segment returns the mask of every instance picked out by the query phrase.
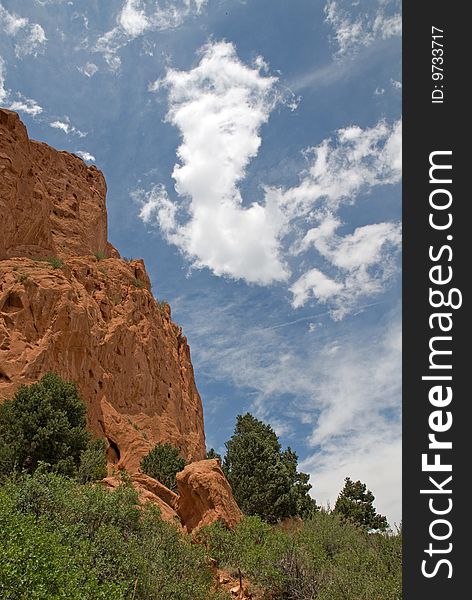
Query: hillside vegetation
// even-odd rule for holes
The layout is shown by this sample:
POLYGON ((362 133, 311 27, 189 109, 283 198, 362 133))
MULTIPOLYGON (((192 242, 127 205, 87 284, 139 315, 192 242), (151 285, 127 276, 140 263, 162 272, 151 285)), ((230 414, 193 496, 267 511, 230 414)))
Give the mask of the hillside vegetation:
MULTIPOLYGON (((0 406, 0 599, 6 600, 226 600, 232 596, 219 585, 216 569, 251 582, 243 597, 261 600, 399 600, 401 596, 401 532, 381 531, 387 528, 386 519, 375 512, 373 495, 363 483, 347 480, 333 511, 321 510, 309 495, 308 476, 297 471, 297 455, 289 448, 284 451, 272 429, 248 414, 239 418, 222 464, 246 515, 232 531, 218 522, 204 528, 192 536, 183 533, 172 523, 162 521, 158 508, 150 502, 142 507, 126 473, 121 473, 122 484, 112 492, 96 482, 105 474, 105 443, 94 439, 85 431, 85 410, 74 386, 49 373, 37 384, 20 388, 15 397, 0 406), (238 473, 245 485, 240 485, 238 473)), ((166 445, 153 450, 144 464, 173 479, 183 464, 176 449, 166 445)))

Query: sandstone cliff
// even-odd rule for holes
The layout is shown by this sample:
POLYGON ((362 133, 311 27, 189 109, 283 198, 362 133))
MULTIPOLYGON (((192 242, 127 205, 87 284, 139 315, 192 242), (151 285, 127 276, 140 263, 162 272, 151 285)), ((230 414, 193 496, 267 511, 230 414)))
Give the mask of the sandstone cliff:
POLYGON ((96 167, 86 165, 80 158, 29 139, 25 127, 15 113, 0 109, 0 400, 12 396, 19 385, 34 382, 49 370, 76 382, 88 409, 88 420, 91 430, 109 440, 109 461, 132 472, 138 468, 141 459, 157 442, 168 442, 178 447, 187 461, 204 459, 205 451, 202 404, 195 384, 188 343, 172 319, 169 305, 159 305, 151 293, 149 279, 142 260, 125 261, 107 240, 106 187, 104 177, 96 167))

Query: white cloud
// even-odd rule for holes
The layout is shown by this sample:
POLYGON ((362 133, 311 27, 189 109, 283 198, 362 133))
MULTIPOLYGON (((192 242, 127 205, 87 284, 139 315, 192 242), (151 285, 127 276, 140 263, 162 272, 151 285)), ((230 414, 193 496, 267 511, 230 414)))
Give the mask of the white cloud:
POLYGON ((43 112, 43 108, 33 99, 26 98, 18 94, 20 99, 15 101, 11 102, 8 108, 14 111, 22 112, 30 115, 34 117, 38 115, 43 112))
POLYGON ((344 285, 333 280, 317 269, 313 268, 306 272, 291 286, 290 290, 293 295, 293 300, 292 304, 296 308, 303 306, 311 295, 323 302, 332 297, 337 296, 344 290, 344 285))
POLYGON ((44 30, 41 25, 35 23, 31 23, 27 18, 19 16, 6 10, 1 4, 0 7, 0 25, 7 36, 15 38, 15 54, 19 59, 27 55, 32 55, 36 56, 38 52, 42 49, 47 40, 44 30))
POLYGON ((27 98, 18 92, 15 94, 17 99, 12 101, 12 91, 6 87, 6 64, 3 58, 0 55, 0 103, 3 103, 8 109, 19 112, 31 115, 34 118, 43 112, 43 108, 33 99, 27 98))
POLYGON ((141 203, 141 218, 147 223, 157 223, 169 242, 176 245, 195 268, 209 268, 216 275, 230 277, 264 285, 288 281, 295 270, 299 272, 289 285, 295 307, 301 307, 311 298, 328 304, 335 318, 341 318, 355 308, 359 299, 381 293, 395 271, 395 258, 399 245, 399 225, 394 223, 369 224, 341 237, 337 232, 342 223, 337 213, 344 204, 353 204, 360 193, 368 193, 372 188, 399 183, 401 175, 401 120, 391 125, 383 120, 366 129, 354 125, 338 130, 334 136, 304 151, 307 168, 299 174, 299 183, 289 188, 264 188, 264 199, 259 202, 244 202, 239 187, 251 159, 257 155, 261 142, 260 130, 277 102, 286 100, 279 95, 277 79, 265 73, 269 69, 261 57, 249 66, 240 61, 232 44, 225 42, 212 42, 203 47, 199 63, 188 71, 168 70, 164 78, 153 82, 148 88, 154 92, 168 91, 169 101, 167 120, 178 128, 182 138, 172 175, 179 200, 173 200, 161 184, 134 192, 133 197, 141 203), (294 260, 314 246, 320 255, 314 264, 298 259, 300 266, 294 265, 294 260), (363 264, 347 264, 347 255, 367 259, 363 264))
POLYGON ((322 314, 309 315, 310 324, 305 334, 295 319, 290 321, 287 328, 280 329, 280 324, 263 328, 254 324, 260 322, 259 310, 253 307, 254 294, 240 289, 230 300, 220 291, 205 291, 193 299, 188 297, 172 300, 174 314, 185 315, 183 326, 192 348, 193 361, 201 379, 213 383, 221 381, 235 386, 244 402, 236 407, 225 406, 223 398, 219 400, 221 413, 249 411, 266 422, 286 425, 281 431, 286 443, 294 446, 304 459, 299 468, 311 474, 312 492, 318 502, 334 504, 346 476, 364 481, 376 496, 376 507, 394 523, 401 519, 401 319, 399 308, 384 316, 381 322, 370 323, 361 317, 348 324, 331 322, 322 314), (293 430, 297 438, 289 438, 293 430))
POLYGON ((304 460, 300 467, 311 473, 315 496, 319 502, 333 504, 346 476, 364 481, 377 497, 376 505, 380 512, 387 515, 392 525, 401 520, 401 421, 400 417, 401 377, 401 326, 399 317, 394 317, 383 335, 367 336, 356 342, 352 340, 344 344, 335 357, 320 354, 316 368, 320 380, 313 406, 320 409, 311 438, 311 443, 314 448, 313 454, 304 460))
POLYGON ((6 67, 5 62, 1 56, 0 57, 0 103, 1 103, 5 102, 9 94, 9 90, 5 87, 6 67))
POLYGON ((78 67, 79 72, 80 72, 84 75, 89 78, 93 77, 98 70, 98 68, 96 64, 91 62, 87 62, 83 67, 78 67))
POLYGON ((309 230, 299 245, 297 251, 299 253, 314 247, 325 260, 335 269, 337 281, 330 280, 316 269, 312 269, 302 275, 290 288, 293 295, 292 305, 296 308, 304 305, 311 296, 322 303, 328 302, 331 306, 333 318, 341 319, 354 308, 360 299, 374 295, 382 291, 384 285, 396 271, 396 257, 401 245, 401 227, 399 223, 378 223, 356 228, 353 233, 341 237, 335 232, 341 225, 340 221, 329 213, 322 218, 318 227, 309 230))
POLYGON ((390 38, 396 36, 401 36, 402 30, 402 20, 400 12, 391 12, 400 8, 397 0, 373 1, 361 4, 355 7, 350 3, 339 0, 328 0, 325 6, 325 12, 326 22, 333 28, 333 37, 338 49, 336 53, 338 57, 354 54, 362 47, 368 46, 377 40, 390 38), (353 14, 357 7, 357 14, 353 14))
POLYGON ((75 154, 81 158, 86 162, 93 162, 96 160, 94 156, 88 152, 86 151, 77 150, 76 149, 75 154))
POLYGON ((124 5, 118 18, 119 23, 125 33, 132 37, 136 37, 140 35, 150 27, 150 22, 141 7, 143 3, 139 0, 126 0, 124 5))
POLYGON ((115 70, 119 69, 121 62, 118 52, 131 41, 143 35, 148 31, 161 31, 178 27, 188 18, 193 15, 199 14, 203 6, 207 4, 207 0, 175 0, 169 1, 157 0, 124 0, 116 19, 117 25, 99 37, 93 50, 102 54, 111 69, 115 70))
POLYGON ((64 121, 56 120, 49 123, 50 127, 61 130, 67 135, 72 134, 76 135, 82 138, 88 134, 81 131, 71 124, 69 119, 67 116, 64 121))
POLYGON ((254 203, 245 209, 237 184, 244 178, 246 168, 251 158, 257 154, 261 142, 260 126, 267 121, 274 102, 274 87, 276 78, 261 74, 261 66, 248 67, 239 60, 233 45, 225 42, 205 45, 199 64, 189 72, 169 70, 164 79, 151 87, 155 90, 163 86, 168 89, 170 104, 167 119, 181 131, 182 142, 177 151, 180 163, 175 166, 172 174, 178 194, 189 199, 187 207, 188 221, 182 225, 176 221, 177 209, 172 212, 172 220, 162 221, 164 203, 169 206, 170 199, 163 199, 164 189, 142 198, 145 204, 142 214, 149 221, 153 211, 168 239, 182 250, 197 268, 208 267, 217 275, 225 275, 265 284, 286 279, 288 274, 278 252, 278 241, 282 223, 278 209, 254 203))

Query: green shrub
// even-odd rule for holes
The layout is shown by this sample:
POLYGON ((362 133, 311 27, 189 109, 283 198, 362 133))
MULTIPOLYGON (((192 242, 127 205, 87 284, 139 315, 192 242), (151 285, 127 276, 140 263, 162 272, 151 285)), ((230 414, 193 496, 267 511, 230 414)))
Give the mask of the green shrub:
POLYGON ((264 589, 273 600, 401 600, 401 534, 370 534, 336 514, 318 511, 310 519, 293 523, 291 527, 271 526, 256 517, 245 517, 232 532, 217 523, 203 529, 199 536, 210 555, 216 559, 220 565, 234 574, 240 569, 259 590, 264 589))
POLYGON ((165 444, 159 444, 145 456, 141 462, 141 468, 143 472, 156 479, 167 487, 172 490, 176 490, 176 474, 185 467, 185 461, 180 455, 180 450, 167 443, 165 444))
POLYGON ((28 276, 26 273, 22 272, 17 275, 17 281, 20 283, 24 284, 28 280, 28 276))
POLYGON ((14 509, 10 498, 0 491, 0 529, 3 533, 0 537, 0 597, 4 600, 117 600, 125 600, 125 584, 112 581, 103 581, 97 568, 91 563, 78 557, 74 549, 63 540, 61 533, 53 531, 48 524, 41 523, 31 514, 24 514, 14 509))
POLYGON ((97 481, 106 477, 107 471, 106 444, 104 439, 97 439, 89 442, 86 448, 81 454, 80 459, 80 463, 78 471, 78 480, 82 483, 86 483, 92 481, 97 481))
POLYGON ((75 384, 64 381, 54 374, 48 373, 39 382, 30 386, 21 386, 13 398, 0 405, 0 466, 4 475, 15 469, 33 472, 40 462, 49 464, 51 469, 59 473, 74 475, 79 465, 81 453, 85 450, 90 435, 86 430, 86 409, 78 394, 75 384))
POLYGON ((133 278, 131 282, 134 287, 141 289, 145 287, 145 282, 142 280, 137 278, 133 278))
POLYGON ((52 256, 45 258, 45 262, 49 264, 55 269, 63 268, 64 267, 64 263, 59 258, 52 256))
POLYGON ((32 475, 17 475, 9 479, 0 491, 0 527, 2 531, 0 554, 6 549, 7 562, 2 558, 0 566, 0 597, 4 600, 80 600, 104 599, 115 600, 222 600, 222 597, 212 592, 213 577, 207 563, 204 548, 193 545, 190 538, 181 534, 174 525, 161 521, 157 507, 150 505, 138 507, 137 493, 130 485, 124 484, 111 492, 99 485, 81 485, 69 478, 51 473, 42 473, 38 470, 32 475), (82 582, 83 587, 74 588, 75 582, 82 582), (12 535, 8 533, 8 526, 12 527, 12 535))
POLYGON ((98 252, 94 252, 94 254, 95 258, 99 261, 105 259, 106 257, 104 252, 102 251, 96 251, 98 252))
POLYGON ((220 454, 216 452, 214 448, 209 448, 211 449, 206 452, 206 459, 218 459, 221 463, 222 458, 220 454))

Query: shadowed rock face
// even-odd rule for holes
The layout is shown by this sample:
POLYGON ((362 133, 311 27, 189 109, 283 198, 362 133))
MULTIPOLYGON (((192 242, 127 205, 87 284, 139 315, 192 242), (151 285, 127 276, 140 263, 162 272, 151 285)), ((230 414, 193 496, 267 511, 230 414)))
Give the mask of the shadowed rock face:
POLYGON ((188 344, 180 329, 172 322, 169 305, 160 306, 151 293, 149 279, 142 260, 125 261, 107 240, 106 185, 102 173, 75 156, 29 139, 25 128, 15 113, 0 109, 0 401, 13 395, 20 384, 30 384, 50 370, 76 383, 88 409, 88 423, 92 431, 109 439, 109 464, 135 473, 142 457, 157 443, 167 442, 179 448, 187 462, 204 459, 205 447, 202 405, 195 383, 188 344))

